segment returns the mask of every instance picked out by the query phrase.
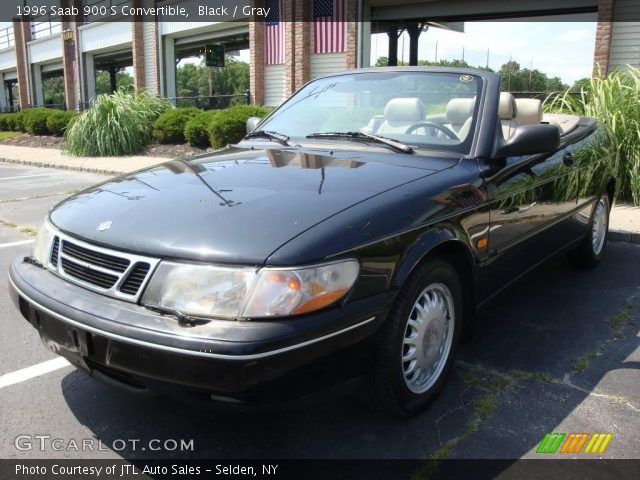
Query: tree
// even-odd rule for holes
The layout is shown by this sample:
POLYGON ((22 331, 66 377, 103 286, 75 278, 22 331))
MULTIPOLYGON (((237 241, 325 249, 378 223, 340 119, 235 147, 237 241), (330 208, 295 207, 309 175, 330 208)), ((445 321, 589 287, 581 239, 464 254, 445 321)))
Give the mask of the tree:
POLYGON ((587 77, 576 80, 571 88, 571 92, 578 92, 578 93, 584 90, 588 89, 591 83, 591 79, 590 77, 587 77))
MULTIPOLYGON (((249 64, 235 59, 232 57, 227 57, 225 61, 225 68, 221 69, 214 69, 212 72, 212 85, 213 95, 244 94, 249 87, 249 64)), ((176 71, 177 75, 177 97, 186 97, 205 96, 209 95, 209 67, 206 67, 202 61, 200 64, 187 63, 178 67, 176 71)))
POLYGON ((498 72, 502 80, 502 89, 506 91, 522 91, 522 86, 520 82, 520 65, 518 62, 510 60, 501 66, 498 72))
POLYGON ((564 90, 569 87, 565 86, 559 77, 549 77, 544 73, 537 69, 521 69, 520 64, 514 61, 509 61, 502 65, 498 73, 502 79, 502 90, 513 92, 548 92, 564 90))
MULTIPOLYGON (((502 78, 501 87, 502 91, 519 92, 547 92, 560 91, 569 88, 564 85, 559 77, 551 77, 537 69, 522 69, 518 62, 511 60, 501 66, 497 73, 502 78)), ((422 66, 437 66, 461 68, 474 68, 487 71, 494 71, 490 68, 485 66, 471 66, 465 60, 455 59, 449 60, 443 59, 436 62, 425 60, 419 60, 418 64, 422 66)), ((380 67, 387 66, 388 62, 388 57, 382 56, 376 60, 375 66, 380 67)), ((399 61, 397 65, 407 65, 399 61)))
MULTIPOLYGON (((95 89, 96 95, 103 94, 108 94, 112 93, 110 76, 109 71, 101 70, 96 72, 95 79, 95 89)), ((116 72, 116 90, 122 87, 127 88, 133 85, 133 77, 125 70, 120 70, 116 72)))
POLYGON ((61 76, 54 76, 46 78, 43 78, 42 84, 43 92, 43 100, 45 105, 60 104, 64 103, 64 77, 60 75, 61 76))

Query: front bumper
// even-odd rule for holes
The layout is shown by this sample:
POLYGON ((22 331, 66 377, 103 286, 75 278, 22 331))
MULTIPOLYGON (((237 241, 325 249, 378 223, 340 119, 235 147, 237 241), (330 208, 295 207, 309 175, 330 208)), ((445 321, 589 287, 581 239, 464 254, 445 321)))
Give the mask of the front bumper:
POLYGON ((344 306, 293 319, 246 322, 213 320, 205 326, 188 327, 180 325, 174 318, 157 314, 137 305, 106 297, 71 284, 44 269, 25 262, 20 258, 11 263, 9 275, 11 297, 24 317, 38 330, 45 345, 78 367, 101 379, 134 391, 167 390, 174 393, 178 390, 204 395, 217 400, 248 404, 278 402, 285 398, 315 393, 358 376, 369 362, 374 334, 385 316, 390 300, 389 294, 348 303, 344 306))

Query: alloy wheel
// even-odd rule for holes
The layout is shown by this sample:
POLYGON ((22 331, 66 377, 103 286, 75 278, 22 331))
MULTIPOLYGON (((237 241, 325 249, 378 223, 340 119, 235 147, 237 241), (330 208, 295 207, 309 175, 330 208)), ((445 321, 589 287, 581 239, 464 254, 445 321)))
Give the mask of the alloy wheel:
POLYGON ((406 386, 414 393, 418 394, 423 393, 432 387, 439 377, 445 365, 453 340, 455 316, 453 297, 445 284, 435 283, 428 286, 420 293, 410 312, 406 325, 402 351, 402 368, 406 386))

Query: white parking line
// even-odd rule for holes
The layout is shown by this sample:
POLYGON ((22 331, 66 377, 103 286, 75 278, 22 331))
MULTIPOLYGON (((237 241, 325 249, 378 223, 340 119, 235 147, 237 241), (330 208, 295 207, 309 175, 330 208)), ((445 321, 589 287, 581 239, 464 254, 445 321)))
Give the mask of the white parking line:
POLYGON ((35 242, 35 239, 30 239, 32 240, 27 240, 11 242, 10 243, 0 244, 0 248, 8 248, 10 247, 24 245, 29 244, 35 242))
POLYGON ((64 357, 57 357, 57 358, 29 367, 13 372, 0 376, 0 389, 15 384, 34 378, 71 365, 64 357))
POLYGON ((25 175, 21 176, 5 177, 0 177, 0 181, 27 178, 33 178, 37 177, 50 176, 50 174, 46 173, 48 174, 41 174, 25 175))

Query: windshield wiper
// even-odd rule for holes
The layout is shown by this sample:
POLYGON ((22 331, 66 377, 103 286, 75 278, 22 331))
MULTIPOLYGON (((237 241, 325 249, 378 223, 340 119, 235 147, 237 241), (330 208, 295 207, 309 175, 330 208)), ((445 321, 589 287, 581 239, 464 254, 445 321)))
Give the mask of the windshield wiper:
POLYGON ((376 135, 355 131, 351 132, 347 131, 345 132, 325 132, 313 133, 306 136, 306 138, 342 138, 364 140, 368 140, 387 145, 403 153, 411 154, 415 152, 412 147, 396 140, 376 135))
POLYGON ((289 146, 288 139, 289 141, 289 137, 283 134, 277 133, 279 132, 261 130, 257 130, 249 133, 242 139, 261 138, 268 138, 269 140, 273 140, 285 146, 289 146))

